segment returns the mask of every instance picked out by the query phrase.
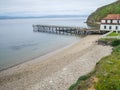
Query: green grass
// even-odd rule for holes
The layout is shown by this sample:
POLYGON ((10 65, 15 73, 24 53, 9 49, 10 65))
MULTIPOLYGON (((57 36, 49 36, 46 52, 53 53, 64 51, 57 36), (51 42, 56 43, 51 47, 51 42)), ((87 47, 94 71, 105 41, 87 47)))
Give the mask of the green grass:
POLYGON ((120 36, 120 32, 116 33, 117 32, 113 32, 108 35, 109 36, 120 36))
POLYGON ((69 90, 88 90, 88 88, 92 87, 90 86, 95 86, 93 87, 97 90, 120 90, 120 40, 118 39, 101 39, 107 42, 114 47, 113 50, 112 54, 101 59, 96 65, 94 72, 92 72, 86 75, 79 78, 77 82, 70 87, 69 90), (98 81, 97 82, 93 82, 92 79, 94 77, 98 79, 98 81))
POLYGON ((96 77, 100 79, 99 80, 95 85, 96 90, 120 90, 120 45, 116 47, 115 47, 111 55, 102 59, 99 63, 96 68, 97 68, 96 77))
POLYGON ((92 71, 92 72, 86 75, 81 76, 77 81, 76 83, 70 86, 69 90, 78 90, 76 89, 80 88, 75 86, 79 86, 79 84, 86 80, 90 78, 90 76, 96 71, 92 71))

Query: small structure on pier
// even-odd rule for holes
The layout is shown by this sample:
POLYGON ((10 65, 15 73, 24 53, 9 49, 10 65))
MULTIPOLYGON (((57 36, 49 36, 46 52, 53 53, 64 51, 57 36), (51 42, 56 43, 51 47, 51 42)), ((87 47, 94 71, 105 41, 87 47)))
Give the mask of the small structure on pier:
POLYGON ((33 31, 38 32, 46 32, 50 33, 63 34, 85 34, 96 33, 100 33, 100 30, 92 29, 90 29, 78 27, 64 26, 48 25, 33 25, 33 31))

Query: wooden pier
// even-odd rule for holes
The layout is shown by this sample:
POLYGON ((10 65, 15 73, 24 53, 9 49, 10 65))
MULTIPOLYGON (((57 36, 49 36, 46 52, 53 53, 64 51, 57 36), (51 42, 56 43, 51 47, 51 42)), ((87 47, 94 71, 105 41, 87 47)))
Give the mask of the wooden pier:
POLYGON ((94 29, 90 29, 78 27, 62 26, 50 25, 33 25, 33 31, 38 32, 45 32, 50 33, 63 34, 76 34, 81 35, 82 34, 86 35, 87 34, 97 33, 101 33, 100 30, 96 29, 98 30, 94 29))

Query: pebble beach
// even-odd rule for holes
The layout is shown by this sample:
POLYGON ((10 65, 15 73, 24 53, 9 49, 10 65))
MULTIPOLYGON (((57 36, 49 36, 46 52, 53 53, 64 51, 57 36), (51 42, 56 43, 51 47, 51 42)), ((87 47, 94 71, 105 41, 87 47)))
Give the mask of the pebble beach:
POLYGON ((103 57, 109 55, 112 51, 112 47, 108 46, 106 46, 98 45, 96 41, 102 36, 100 35, 89 35, 85 37, 78 42, 70 46, 60 50, 54 52, 49 54, 21 64, 7 69, 0 72, 0 90, 68 90, 68 89, 72 84, 76 82, 77 79, 81 76, 88 73, 93 70, 97 62, 103 57))

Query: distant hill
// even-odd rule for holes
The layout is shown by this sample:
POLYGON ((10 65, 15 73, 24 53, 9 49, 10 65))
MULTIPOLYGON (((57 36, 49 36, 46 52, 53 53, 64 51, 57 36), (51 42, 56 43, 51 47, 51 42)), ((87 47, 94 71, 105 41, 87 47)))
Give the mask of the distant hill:
POLYGON ((78 17, 87 17, 87 15, 48 15, 46 16, 0 16, 0 19, 23 19, 36 18, 65 18, 78 17))
POLYGON ((100 22, 101 19, 105 17, 109 14, 120 14, 120 0, 117 1, 111 4, 104 6, 100 8, 99 8, 88 17, 87 22, 89 23, 93 23, 100 22))

